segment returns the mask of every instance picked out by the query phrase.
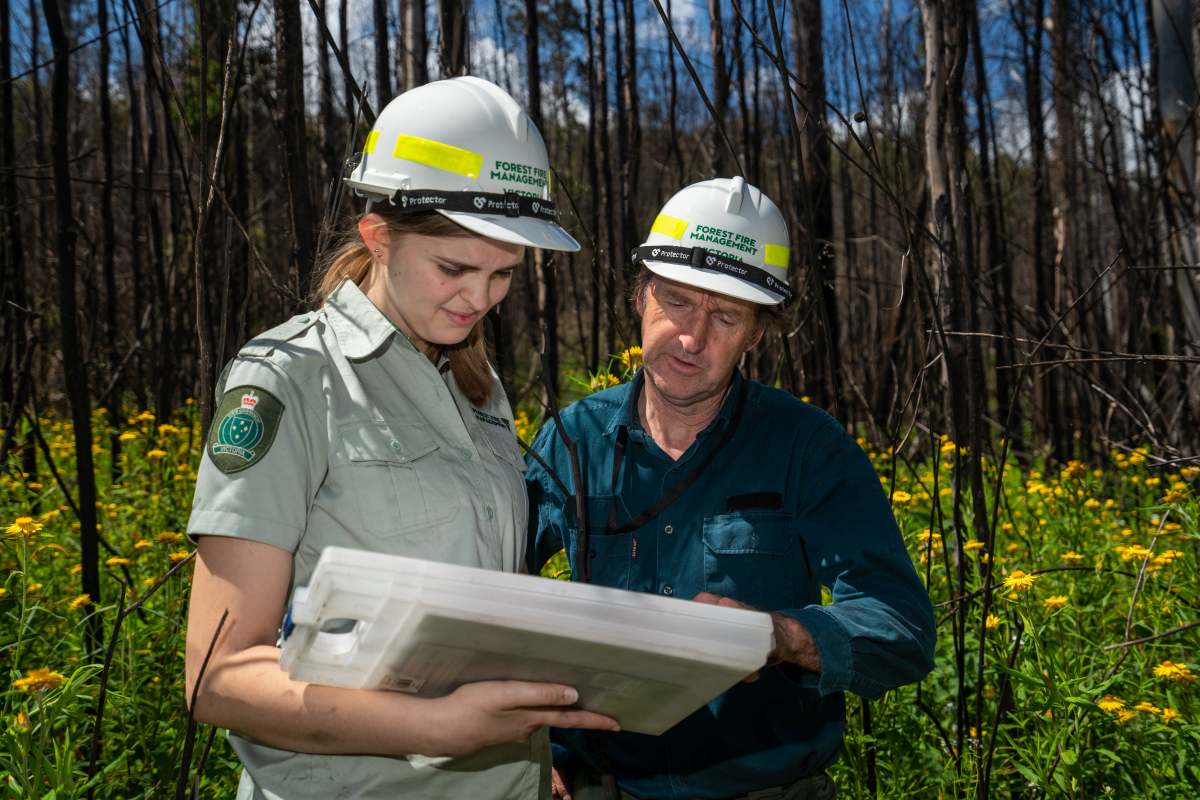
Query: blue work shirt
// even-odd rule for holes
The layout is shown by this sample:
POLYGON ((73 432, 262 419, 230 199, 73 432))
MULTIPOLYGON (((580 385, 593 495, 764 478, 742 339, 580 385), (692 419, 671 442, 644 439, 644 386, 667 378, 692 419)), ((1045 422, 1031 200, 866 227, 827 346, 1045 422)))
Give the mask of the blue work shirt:
MULTIPOLYGON (((587 397, 559 414, 568 436, 576 442, 587 500, 592 583, 686 598, 706 590, 766 610, 779 610, 799 620, 814 638, 823 665, 819 675, 790 664, 765 668, 755 683, 739 683, 659 737, 552 730, 557 764, 569 771, 581 761, 602 772, 604 758, 591 746, 599 735, 620 787, 641 798, 721 798, 788 783, 826 768, 840 751, 844 727, 844 690, 875 699, 891 688, 921 679, 931 669, 935 635, 931 604, 905 548, 878 477, 866 456, 834 418, 784 392, 742 378, 737 372, 719 414, 678 460, 672 460, 640 426, 636 406, 643 379, 641 371, 630 383, 587 397), (611 508, 618 528, 649 508, 707 457, 729 426, 737 424, 731 439, 695 481, 675 502, 633 532, 605 534, 611 508), (613 486, 614 447, 622 427, 627 438, 622 467, 613 486), (822 605, 821 586, 831 589, 833 605, 822 605), (734 419, 741 393, 745 394, 740 421, 734 419)), ((564 546, 574 576, 579 577, 576 510, 564 491, 574 492, 567 449, 550 421, 531 447, 559 479, 529 456, 527 482, 531 499, 529 565, 533 572, 564 546)))

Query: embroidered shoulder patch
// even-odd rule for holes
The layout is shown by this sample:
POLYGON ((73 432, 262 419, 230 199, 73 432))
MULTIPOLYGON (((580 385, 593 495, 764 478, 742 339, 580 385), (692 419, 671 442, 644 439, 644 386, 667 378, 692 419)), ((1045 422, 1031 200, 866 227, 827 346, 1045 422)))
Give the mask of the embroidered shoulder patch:
POLYGON ((226 390, 217 407, 209 433, 207 447, 209 457, 222 472, 229 474, 244 470, 262 459, 269 451, 279 427, 285 406, 278 398, 268 391, 259 387, 247 385, 226 390))

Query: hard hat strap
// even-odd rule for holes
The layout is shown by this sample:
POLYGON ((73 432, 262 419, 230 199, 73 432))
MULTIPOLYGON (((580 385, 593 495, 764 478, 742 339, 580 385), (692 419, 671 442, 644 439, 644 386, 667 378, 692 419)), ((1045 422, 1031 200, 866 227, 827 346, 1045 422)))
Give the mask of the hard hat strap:
POLYGON ((529 217, 553 223, 558 223, 558 213, 553 201, 508 192, 502 193, 475 192, 469 191, 454 192, 431 189, 401 190, 394 191, 390 198, 392 205, 404 215, 432 211, 447 211, 483 215, 505 216, 510 218, 529 217))
POLYGON ((776 278, 764 269, 701 247, 687 247, 656 245, 643 245, 634 249, 632 256, 635 265, 643 261, 653 261, 692 267, 699 270, 724 274, 752 284, 777 295, 786 303, 793 299, 793 291, 787 283, 776 278))

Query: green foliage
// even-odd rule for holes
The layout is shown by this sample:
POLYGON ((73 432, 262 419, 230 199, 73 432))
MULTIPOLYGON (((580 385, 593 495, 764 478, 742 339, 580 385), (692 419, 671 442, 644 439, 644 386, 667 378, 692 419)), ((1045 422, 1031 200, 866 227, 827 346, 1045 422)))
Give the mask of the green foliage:
MULTIPOLYGON (((940 624, 936 668, 926 680, 871 702, 869 730, 860 700, 850 697, 845 752, 832 770, 843 798, 867 798, 872 773, 881 797, 973 798, 986 772, 991 796, 1193 798, 1200 783, 1200 726, 1194 630, 1108 651, 1103 646, 1148 637, 1194 621, 1200 596, 1196 564, 1200 511, 1195 492, 1200 469, 1151 470, 1145 452, 1114 454, 1103 472, 1074 462, 1060 469, 984 466, 986 480, 1002 484, 994 543, 974 541, 970 507, 964 502, 964 528, 952 529, 955 443, 925 440, 926 454, 867 449, 891 496, 904 539, 937 607, 940 624), (991 601, 984 615, 988 563, 993 566, 991 601), (955 627, 961 627, 961 656, 956 652, 955 627), (960 678, 965 723, 959 723, 960 678)), ((78 545, 71 509, 49 472, 23 476, 16 452, 0 480, 0 668, 0 798, 77 798, 92 785, 100 798, 155 798, 173 795, 187 721, 183 692, 183 649, 189 568, 185 566, 122 623, 109 673, 97 776, 87 777, 104 654, 85 651, 87 615, 97 615, 107 641, 111 637, 122 580, 128 582, 128 605, 190 552, 183 536, 200 449, 193 405, 188 404, 167 424, 144 412, 115 426, 120 454, 114 462, 110 423, 98 413, 95 422, 102 534, 119 555, 106 554, 102 602, 94 605, 78 595, 78 545)), ((216 736, 198 787, 201 797, 232 797, 239 767, 223 736, 216 736)), ((69 482, 74 461, 70 424, 48 417, 40 423, 63 479, 69 482)), ((614 361, 607 373, 628 380, 632 367, 614 361)), ((534 432, 527 414, 517 430, 527 441, 534 432)), ((548 565, 553 577, 566 577, 562 558, 548 565)), ((209 731, 201 727, 197 761, 209 731)))

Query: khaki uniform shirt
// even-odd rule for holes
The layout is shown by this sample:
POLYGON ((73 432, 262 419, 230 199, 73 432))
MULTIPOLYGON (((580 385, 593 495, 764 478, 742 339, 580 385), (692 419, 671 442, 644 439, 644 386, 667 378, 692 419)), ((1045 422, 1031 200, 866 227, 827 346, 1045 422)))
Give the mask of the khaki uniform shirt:
MULTIPOLYGON (((294 554, 293 586, 306 585, 324 547, 333 545, 512 572, 523 559, 527 513, 524 467, 513 430, 512 413, 497 380, 489 405, 477 408, 461 394, 445 360, 436 367, 348 280, 315 312, 297 317, 247 343, 227 368, 218 387, 219 404, 199 472, 187 533, 238 537, 271 544, 294 554)), ((229 739, 245 766, 239 798, 294 800, 300 798, 549 798, 549 755, 544 730, 525 743, 493 747, 458 760, 314 755, 273 749, 232 732, 229 739)))

